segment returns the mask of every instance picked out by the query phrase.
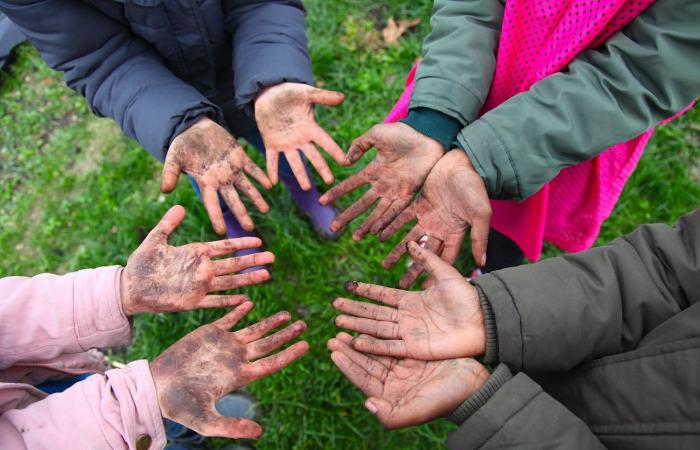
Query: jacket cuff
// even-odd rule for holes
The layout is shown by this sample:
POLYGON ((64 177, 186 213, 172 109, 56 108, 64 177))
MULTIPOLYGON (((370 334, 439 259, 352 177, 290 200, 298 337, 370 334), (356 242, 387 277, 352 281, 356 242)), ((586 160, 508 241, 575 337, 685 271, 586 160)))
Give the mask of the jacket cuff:
POLYGON ((459 84, 452 81, 430 75, 422 76, 423 63, 417 69, 415 85, 411 98, 409 109, 426 108, 436 111, 455 119, 464 127, 477 117, 483 103, 470 90, 459 84))
POLYGON ((504 364, 499 364, 491 374, 486 383, 475 392, 453 412, 446 418, 459 426, 462 424, 478 410, 488 402, 488 401, 499 388, 512 378, 512 374, 508 367, 504 364))
POLYGON ((427 108, 416 108, 409 111, 408 117, 400 121, 410 126, 420 133, 440 142, 445 150, 449 150, 457 135, 462 127, 461 123, 457 120, 441 112, 427 108))
POLYGON ((486 339, 486 347, 484 356, 481 359, 482 363, 490 365, 494 364, 498 358, 498 343, 496 323, 492 307, 488 299, 479 285, 474 285, 477 290, 484 320, 486 339))
POLYGON ((486 299, 491 309, 496 338, 497 355, 494 357, 501 363, 505 363, 515 371, 521 370, 523 362, 523 342, 520 315, 514 299, 504 282, 494 272, 480 276, 471 282, 479 289, 480 293, 486 299))
POLYGON ((468 156, 485 183, 490 198, 497 199, 522 199, 522 192, 518 177, 518 171, 514 164, 509 150, 496 131, 485 119, 481 118, 461 130, 457 137, 457 145, 467 152, 468 156))
POLYGON ((118 266, 113 266, 94 269, 82 270, 76 273, 74 284, 74 300, 73 311, 76 339, 82 350, 86 351, 92 348, 126 346, 132 341, 131 324, 122 310, 121 290, 120 281, 123 268, 118 266))

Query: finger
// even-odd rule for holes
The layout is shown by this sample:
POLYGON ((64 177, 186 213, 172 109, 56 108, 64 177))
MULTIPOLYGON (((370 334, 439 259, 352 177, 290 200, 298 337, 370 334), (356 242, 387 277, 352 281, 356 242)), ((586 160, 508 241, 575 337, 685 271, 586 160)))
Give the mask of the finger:
POLYGON ((345 158, 346 164, 352 164, 358 161, 362 156, 366 152, 374 146, 376 141, 374 137, 374 127, 367 132, 363 135, 357 138, 352 142, 345 158))
POLYGON ((165 242, 170 235, 183 221, 186 213, 184 208, 179 205, 175 205, 168 210, 163 216, 159 222, 149 233, 146 238, 146 240, 155 240, 165 242))
POLYGON ((353 316, 339 315, 335 321, 336 325, 342 328, 353 331, 384 339, 400 339, 399 328, 397 322, 379 321, 365 318, 351 317, 353 316))
POLYGON ((367 396, 378 395, 382 392, 382 384, 380 380, 373 376, 359 365, 352 360, 348 355, 341 351, 333 351, 331 354, 331 359, 338 368, 347 378, 367 396))
POLYGON ((257 359, 265 356, 301 335, 306 329, 306 324, 302 321, 298 321, 293 324, 277 332, 272 335, 254 342, 247 346, 249 360, 257 359))
POLYGON ((256 237, 244 237, 240 238, 235 238, 209 242, 205 244, 207 251, 207 255, 210 257, 215 257, 227 255, 242 249, 258 248, 262 245, 262 241, 256 237))
POLYGON ((229 186, 222 187, 220 191, 227 205, 244 230, 249 231, 254 230, 254 224, 252 219, 248 213, 246 208, 239 196, 238 193, 234 187, 229 185, 229 186))
MULTIPOLYGON (((338 345, 338 341, 344 343, 347 347, 345 348, 353 348, 351 347, 354 337, 347 333, 341 331, 333 338, 328 341, 327 347, 332 351, 340 350, 341 347, 338 345)), ((364 355, 368 357, 389 369, 393 367, 396 362, 395 358, 390 357, 386 356, 368 355, 364 355)))
POLYGON ((262 213, 267 213, 270 208, 268 204, 264 199, 261 194, 258 190, 248 179, 244 177, 240 177, 240 179, 236 182, 236 186, 249 198, 257 209, 262 213))
POLYGON ((362 239, 369 231, 376 221, 384 215, 391 205, 392 201, 385 198, 382 198, 379 203, 375 208, 370 214, 352 235, 353 240, 358 241, 362 239))
MULTIPOLYGON (((414 261, 410 266, 402 278, 399 282, 399 286, 404 289, 407 289, 421 274, 425 269, 423 265, 414 261)), ((440 262, 444 263, 437 255, 440 251, 442 245, 441 241, 433 237, 429 237, 422 248, 417 244, 422 249, 427 250, 432 254, 436 256, 440 262)), ((410 249, 410 245, 415 244, 415 242, 408 244, 410 249)), ((428 274, 432 276, 432 272, 428 271, 428 274)))
POLYGON ((225 417, 214 412, 205 415, 204 419, 192 428, 203 436, 216 437, 221 437, 235 439, 254 439, 259 438, 262 434, 263 430, 261 426, 252 420, 238 417, 225 417))
POLYGON ((377 357, 390 363, 387 365, 382 363, 376 358, 360 353, 355 350, 347 343, 338 339, 333 338, 328 341, 327 347, 333 352, 337 351, 341 352, 353 362, 359 366, 373 377, 383 383, 386 379, 393 365, 390 358, 382 357, 377 357))
MULTIPOLYGON (((164 193, 169 193, 173 191, 177 185, 178 180, 181 172, 180 166, 170 158, 166 156, 166 161, 165 161, 162 174, 161 187, 161 191, 164 193)), ((168 156, 171 154, 169 152, 168 156)))
POLYGON ((368 209, 377 199, 379 197, 373 189, 370 189, 359 199, 338 215, 332 222, 330 227, 332 231, 337 231, 343 228, 351 221, 368 209))
POLYGON ((272 187, 272 183, 263 170, 256 164, 244 153, 244 163, 243 168, 244 172, 251 176, 262 185, 265 189, 269 189, 272 187))
POLYGON ((399 358, 404 358, 408 356, 406 345, 404 340, 385 340, 366 335, 361 335, 352 340, 352 347, 359 352, 385 356, 389 356, 399 358))
POLYGON ((306 341, 302 341, 296 343, 284 350, 274 355, 258 360, 251 365, 253 379, 258 379, 276 372, 284 368, 303 356, 309 350, 309 345, 306 341))
POLYGON ((277 185, 279 181, 278 172, 279 156, 279 152, 275 150, 267 150, 266 152, 267 172, 272 185, 277 185))
POLYGON ((363 302, 356 301, 344 298, 337 298, 332 305, 337 310, 353 316, 383 321, 398 322, 398 310, 394 308, 363 302))
POLYGON ((434 248, 433 239, 435 238, 430 238, 426 244, 426 248, 423 248, 414 242, 408 243, 408 248, 412 259, 428 272, 429 275, 435 278, 439 281, 445 279, 457 276, 461 276, 457 270, 449 264, 444 261, 433 252, 434 248))
POLYGON ((351 176, 335 186, 321 196, 319 200, 321 205, 327 205, 334 202, 339 198, 354 190, 368 182, 365 175, 364 170, 351 176))
POLYGON ((455 262, 459 254, 463 237, 462 236, 455 238, 451 238, 445 241, 440 257, 444 261, 450 265, 454 265, 455 262))
POLYGON ((265 334, 287 322, 291 319, 290 313, 286 311, 281 311, 254 324, 238 331, 234 333, 236 336, 242 343, 247 344, 262 338, 265 334))
POLYGON ((343 93, 335 91, 326 90, 313 87, 308 91, 308 97, 311 102, 323 105, 330 106, 335 106, 339 105, 343 102, 345 97, 343 93))
POLYGON ((470 233, 473 257, 478 266, 483 267, 486 265, 487 251, 489 231, 489 219, 475 218, 472 224, 470 233))
MULTIPOLYGON (((412 200, 411 196, 406 198, 402 198, 394 201, 382 217, 379 218, 373 225, 370 231, 373 234, 378 234, 397 218, 400 214, 408 209, 412 200)), ((407 217, 402 219, 406 221, 402 223, 397 223, 398 227, 397 230, 415 217, 412 211, 407 213, 407 217)), ((392 233, 387 235, 387 238, 394 234, 392 233)), ((379 238, 383 242, 387 239, 379 238)))
POLYGON ((378 285, 359 282, 355 281, 352 281, 345 284, 345 289, 354 294, 392 306, 397 306, 407 292, 378 285))
POLYGON ((385 242, 390 238, 400 229, 408 223, 413 220, 417 217, 416 213, 415 204, 405 209, 385 228, 381 232, 379 237, 381 242, 385 242))
POLYGON ((237 322, 248 314, 252 310, 254 306, 252 302, 246 301, 219 319, 213 322, 213 325, 222 330, 226 331, 231 329, 237 322))
POLYGON ((267 270, 264 269, 242 274, 219 276, 215 277, 210 286, 210 291, 223 291, 262 283, 268 280, 270 276, 267 270))
POLYGON ((325 132, 322 128, 318 127, 318 129, 313 133, 312 137, 313 141, 327 152, 337 163, 342 164, 345 162, 345 154, 332 137, 325 132))
POLYGON ((275 255, 268 251, 264 252, 260 252, 238 257, 236 257, 213 261, 216 275, 220 276, 242 271, 247 268, 271 264, 275 261, 275 255))
POLYGON ((382 263, 384 268, 392 268, 407 251, 406 246, 408 242, 416 241, 420 240, 424 233, 422 229, 419 225, 415 225, 407 234, 394 248, 387 256, 382 263))
POLYGON ((307 191, 311 189, 311 183, 307 172, 299 152, 299 151, 295 149, 283 152, 286 158, 292 171, 302 190, 307 191))
POLYGON ((241 304, 250 299, 245 295, 208 295, 191 308, 230 308, 241 304))
POLYGON ((217 234, 222 235, 226 234, 226 226, 224 220, 223 215, 216 190, 200 183, 198 183, 201 189, 202 200, 207 211, 211 222, 214 229, 217 234))
POLYGON ((334 176, 325 160, 318 150, 317 150, 313 144, 309 144, 302 146, 302 150, 313 166, 317 171, 323 180, 327 184, 332 184, 334 180, 334 176))

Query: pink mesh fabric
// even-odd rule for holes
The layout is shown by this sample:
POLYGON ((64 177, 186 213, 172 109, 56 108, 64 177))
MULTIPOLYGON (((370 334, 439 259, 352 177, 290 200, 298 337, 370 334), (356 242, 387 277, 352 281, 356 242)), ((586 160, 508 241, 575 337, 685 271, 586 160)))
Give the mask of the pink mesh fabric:
MULTIPOLYGON (((506 4, 493 82, 482 114, 517 94, 529 89, 533 83, 563 69, 581 52, 601 45, 613 34, 623 28, 651 4, 652 0, 510 0, 506 4)), ((514 241, 531 261, 540 259, 543 242, 548 241, 567 251, 573 252, 589 248, 598 236, 602 222, 609 217, 628 178, 634 169, 654 130, 650 130, 634 139, 611 147, 595 158, 563 170, 539 191, 523 202, 493 200, 492 227, 514 241)), ((416 66, 411 69, 404 92, 384 121, 393 122, 406 117, 411 94, 413 89, 416 66)))

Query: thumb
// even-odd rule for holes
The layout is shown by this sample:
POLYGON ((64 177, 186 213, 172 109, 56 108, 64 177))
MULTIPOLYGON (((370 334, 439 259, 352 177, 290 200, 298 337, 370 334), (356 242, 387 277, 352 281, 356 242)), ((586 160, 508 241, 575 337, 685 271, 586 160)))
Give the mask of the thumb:
POLYGON ((168 210, 163 216, 159 222, 151 231, 146 238, 146 240, 160 240, 167 241, 167 239, 177 227, 181 224, 185 217, 186 212, 183 206, 179 205, 175 205, 168 210))
POLYGON ((357 162, 362 156, 366 152, 374 146, 376 141, 372 129, 369 130, 369 131, 357 138, 352 142, 348 151, 345 157, 345 160, 348 165, 357 162))
POLYGON ((212 436, 236 439, 257 439, 262 435, 263 431, 262 427, 253 420, 237 417, 226 417, 216 413, 212 412, 205 415, 205 421, 201 426, 199 432, 206 436, 212 436))
POLYGON ((181 170, 179 164, 172 160, 171 156, 171 152, 169 152, 164 164, 162 175, 161 188, 162 193, 168 193, 172 192, 175 188, 177 184, 181 170))
POLYGON ((373 414, 377 417, 384 427, 389 429, 396 428, 401 425, 397 421, 398 418, 393 413, 394 408, 390 403, 383 399, 376 397, 369 397, 365 402, 365 407, 373 414))
POLYGON ((308 93, 309 99, 314 103, 329 106, 336 106, 342 104, 345 98, 344 94, 340 92, 335 91, 331 91, 312 87, 308 93))
POLYGON ((459 275, 458 271, 449 264, 444 261, 434 253, 427 249, 422 247, 415 242, 412 241, 408 243, 408 248, 411 258, 417 263, 432 277, 439 281, 443 279, 454 277, 455 275, 459 275))

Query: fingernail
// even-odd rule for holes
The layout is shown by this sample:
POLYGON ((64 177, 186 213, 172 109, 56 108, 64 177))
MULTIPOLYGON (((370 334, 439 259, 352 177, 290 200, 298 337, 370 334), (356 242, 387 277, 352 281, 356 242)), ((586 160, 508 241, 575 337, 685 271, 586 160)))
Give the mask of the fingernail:
POLYGON ((378 409, 370 400, 367 400, 365 403, 366 408, 372 413, 375 414, 377 413, 378 409))
POLYGON ((356 281, 349 281, 345 283, 345 289, 350 292, 355 292, 358 286, 358 282, 356 281))

